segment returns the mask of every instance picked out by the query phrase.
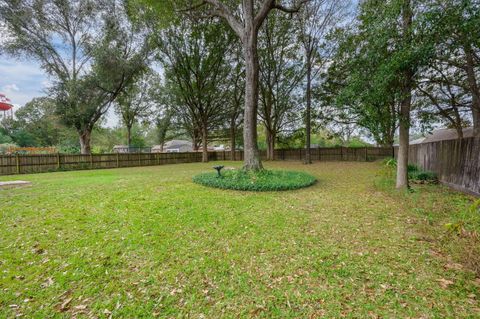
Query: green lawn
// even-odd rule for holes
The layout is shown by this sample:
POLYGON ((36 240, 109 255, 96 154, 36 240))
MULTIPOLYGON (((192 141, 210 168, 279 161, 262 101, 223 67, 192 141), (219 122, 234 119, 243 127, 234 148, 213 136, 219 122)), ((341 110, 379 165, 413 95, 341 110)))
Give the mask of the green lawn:
MULTIPOLYGON (((27 318, 111 317, 116 318, 250 318, 338 318, 480 318, 480 281, 462 253, 465 240, 443 225, 457 221, 468 211, 472 198, 448 190, 441 186, 423 186, 408 194, 389 191, 379 176, 380 163, 318 163, 310 166, 281 162, 266 164, 269 168, 307 171, 319 179, 314 186, 296 191, 259 193, 228 191, 203 187, 190 181, 193 175, 210 170, 213 164, 184 164, 153 167, 53 173, 7 177, 0 177, 1 181, 16 179, 33 181, 33 187, 0 191, 0 319, 22 314, 27 318)), ((475 229, 461 226, 468 234, 475 234, 475 229)), ((235 167, 241 163, 223 163, 235 167)))

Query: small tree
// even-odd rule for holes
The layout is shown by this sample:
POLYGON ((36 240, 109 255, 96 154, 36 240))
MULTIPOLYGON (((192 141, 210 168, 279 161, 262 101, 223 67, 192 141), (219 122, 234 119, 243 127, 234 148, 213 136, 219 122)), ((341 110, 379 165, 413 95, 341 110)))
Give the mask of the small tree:
POLYGON ((151 115, 154 105, 152 98, 149 93, 150 93, 151 87, 158 79, 147 73, 147 75, 135 82, 134 82, 127 86, 117 99, 116 108, 117 113, 120 115, 121 119, 127 130, 127 144, 130 149, 131 146, 131 132, 133 125, 142 119, 144 119, 151 115))
POLYGON ((306 4, 302 9, 297 16, 300 34, 299 38, 304 56, 303 60, 305 69, 306 80, 305 87, 305 127, 306 131, 305 150, 305 164, 311 164, 311 133, 312 93, 312 88, 318 75, 332 55, 334 46, 327 39, 327 35, 337 26, 341 23, 348 7, 348 2, 343 0, 313 0, 306 4))
POLYGON ((225 104, 227 91, 227 86, 226 82, 229 71, 226 58, 230 49, 231 39, 226 29, 220 24, 213 24, 206 21, 191 21, 187 20, 162 32, 157 42, 161 52, 162 62, 166 70, 165 75, 172 91, 177 97, 177 102, 174 106, 177 113, 189 119, 183 123, 191 124, 191 130, 193 134, 193 139, 200 135, 202 143, 202 158, 203 162, 208 162, 208 139, 209 131, 220 125, 226 114, 225 104))
POLYGON ((233 44, 232 54, 229 59, 229 67, 230 71, 227 80, 228 87, 227 90, 227 100, 229 104, 226 113, 226 119, 229 132, 231 159, 235 161, 236 153, 236 144, 237 132, 243 120, 242 115, 243 111, 245 80, 244 81, 245 71, 244 66, 241 60, 241 49, 235 44, 233 44))
POLYGON ((409 0, 382 1, 374 0, 368 0, 361 3, 358 26, 355 26, 353 38, 347 37, 347 44, 350 49, 345 59, 348 66, 345 70, 354 72, 354 76, 350 77, 347 94, 354 103, 360 103, 360 108, 353 107, 360 111, 365 105, 370 119, 380 118, 385 119, 389 122, 389 114, 393 114, 395 103, 399 105, 398 117, 399 121, 399 144, 397 172, 397 188, 408 188, 408 173, 407 169, 409 144, 410 116, 412 105, 412 96, 417 84, 417 78, 431 56, 431 36, 428 32, 429 27, 421 13, 422 3, 409 0), (355 92, 360 92, 360 99, 354 98, 355 92), (377 110, 380 117, 373 116, 377 110), (347 61, 353 56, 353 61, 347 61))
POLYGON ((267 149, 267 160, 274 160, 274 152, 277 135, 286 127, 291 125, 299 119, 300 107, 299 100, 295 91, 298 87, 304 75, 302 65, 295 58, 299 50, 298 44, 295 40, 295 25, 291 19, 286 19, 283 15, 277 14, 271 14, 266 20, 265 24, 260 32, 259 50, 260 72, 260 99, 259 116, 265 128, 267 149))

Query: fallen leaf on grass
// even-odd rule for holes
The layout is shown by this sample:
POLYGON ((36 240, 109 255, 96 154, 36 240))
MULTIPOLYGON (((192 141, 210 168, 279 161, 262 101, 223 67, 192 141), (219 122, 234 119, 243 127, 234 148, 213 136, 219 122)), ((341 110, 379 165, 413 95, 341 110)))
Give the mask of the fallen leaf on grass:
POLYGON ((475 286, 480 287, 480 278, 477 278, 472 282, 475 286))
POLYGON ((84 310, 88 307, 85 305, 77 305, 79 306, 75 306, 74 309, 79 310, 84 310))
POLYGON ((430 252, 430 254, 436 257, 444 257, 442 253, 438 251, 431 249, 430 252))
POLYGON ((50 276, 45 282, 41 284, 41 287, 44 288, 51 287, 49 286, 53 285, 54 281, 50 276))
POLYGON ((437 282, 439 282, 440 286, 445 289, 446 289, 455 282, 452 281, 447 279, 441 278, 442 279, 437 279, 437 282))
POLYGON ((443 267, 447 269, 457 270, 461 270, 463 269, 463 265, 462 265, 458 263, 448 263, 443 267))
POLYGON ((69 307, 70 302, 71 304, 72 298, 67 298, 60 306, 59 310, 63 312, 67 310, 69 307))
POLYGON ((45 253, 45 250, 42 248, 41 248, 39 244, 35 244, 32 249, 32 253, 37 254, 39 254, 40 255, 45 253))

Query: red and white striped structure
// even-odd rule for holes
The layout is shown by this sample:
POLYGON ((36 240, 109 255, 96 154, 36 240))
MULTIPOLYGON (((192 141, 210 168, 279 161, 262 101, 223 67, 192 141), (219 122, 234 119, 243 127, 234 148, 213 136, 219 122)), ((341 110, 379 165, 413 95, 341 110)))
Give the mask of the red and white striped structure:
POLYGON ((11 103, 10 99, 7 98, 4 94, 0 93, 0 112, 3 111, 3 118, 9 117, 12 118, 13 116, 13 106, 11 103))

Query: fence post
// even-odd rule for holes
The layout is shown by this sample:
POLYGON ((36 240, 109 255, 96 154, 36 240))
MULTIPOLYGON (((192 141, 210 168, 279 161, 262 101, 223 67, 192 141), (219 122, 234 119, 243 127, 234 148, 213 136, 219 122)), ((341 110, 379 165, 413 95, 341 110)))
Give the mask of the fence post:
POLYGON ((341 152, 340 156, 340 160, 343 161, 343 146, 341 146, 340 149, 340 154, 341 152))
POLYGON ((117 151, 116 156, 116 167, 119 168, 119 154, 117 151))
POLYGON ((365 147, 365 161, 368 162, 368 149, 369 148, 365 147))
POLYGON ((60 170, 61 165, 60 160, 60 154, 61 153, 57 152, 57 170, 60 170))
POLYGON ((17 174, 20 174, 20 164, 19 155, 17 152, 16 157, 16 168, 17 174))
POLYGON ((93 170, 93 156, 91 152, 90 154, 90 165, 93 170))

